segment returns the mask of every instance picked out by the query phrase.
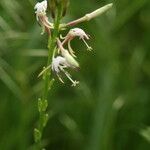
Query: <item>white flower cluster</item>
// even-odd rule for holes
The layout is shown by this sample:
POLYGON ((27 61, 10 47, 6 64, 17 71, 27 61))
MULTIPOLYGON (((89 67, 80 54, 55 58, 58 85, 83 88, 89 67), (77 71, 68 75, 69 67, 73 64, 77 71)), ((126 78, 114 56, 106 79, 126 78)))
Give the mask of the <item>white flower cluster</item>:
POLYGON ((71 29, 65 37, 62 39, 64 39, 61 43, 60 39, 57 39, 58 51, 59 52, 60 50, 61 56, 56 56, 58 57, 53 58, 52 63, 52 71, 55 72, 61 82, 64 83, 64 82, 60 76, 60 73, 63 72, 72 83, 72 86, 76 86, 79 82, 78 81, 74 81, 71 77, 71 76, 66 70, 67 68, 71 68, 74 69, 79 68, 79 64, 78 63, 75 59, 76 55, 73 53, 75 53, 71 47, 70 45, 70 41, 74 39, 75 37, 79 37, 79 39, 81 39, 86 43, 87 47, 87 48, 91 50, 91 47, 89 47, 85 40, 85 39, 89 40, 89 37, 82 29, 78 28, 73 28, 75 29, 71 29), (67 42, 68 44, 68 50, 63 47, 67 42))
MULTIPOLYGON (((66 36, 64 37, 57 38, 57 51, 55 55, 57 56, 53 56, 51 65, 44 69, 40 74, 40 75, 44 73, 47 69, 51 68, 53 72, 57 75, 58 79, 63 83, 65 82, 62 80, 61 73, 65 74, 66 77, 72 82, 72 86, 76 86, 79 82, 75 80, 75 81, 70 77, 72 76, 68 73, 67 69, 72 68, 70 69, 75 69, 79 68, 79 64, 75 59, 76 56, 74 51, 71 46, 71 42, 75 37, 79 37, 85 44, 87 48, 87 50, 92 50, 92 48, 87 44, 86 40, 89 40, 89 35, 86 34, 82 29, 78 28, 72 28, 74 29, 70 29, 70 30, 66 36), (64 48, 67 44, 67 48, 66 49, 64 48)), ((47 31, 50 35, 50 29, 54 28, 53 27, 53 25, 48 21, 48 17, 46 16, 47 6, 47 0, 43 0, 45 1, 39 2, 37 3, 34 8, 36 11, 35 10, 37 20, 42 27, 43 29, 43 31, 47 31)))

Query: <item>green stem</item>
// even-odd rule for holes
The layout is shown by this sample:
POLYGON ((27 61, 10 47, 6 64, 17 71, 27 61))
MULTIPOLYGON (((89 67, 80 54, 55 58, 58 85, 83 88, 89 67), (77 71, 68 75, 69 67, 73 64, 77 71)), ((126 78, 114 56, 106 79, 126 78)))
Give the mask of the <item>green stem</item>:
MULTIPOLYGON (((38 127, 39 128, 35 129, 34 138, 35 136, 35 141, 37 144, 38 149, 41 149, 42 146, 41 145, 42 137, 44 128, 46 125, 46 123, 44 123, 45 117, 46 115, 46 120, 48 115, 46 112, 48 104, 47 98, 48 100, 48 93, 50 88, 49 85, 52 80, 53 80, 50 73, 49 72, 51 71, 46 70, 44 74, 44 86, 42 98, 39 100, 39 104, 38 104, 40 116, 39 117, 38 127)), ((50 65, 52 61, 52 57, 53 57, 56 45, 56 40, 58 36, 59 32, 59 29, 61 17, 61 7, 60 9, 58 8, 57 14, 55 19, 54 22, 54 29, 51 36, 49 37, 48 44, 48 55, 47 66, 49 66, 50 65)))

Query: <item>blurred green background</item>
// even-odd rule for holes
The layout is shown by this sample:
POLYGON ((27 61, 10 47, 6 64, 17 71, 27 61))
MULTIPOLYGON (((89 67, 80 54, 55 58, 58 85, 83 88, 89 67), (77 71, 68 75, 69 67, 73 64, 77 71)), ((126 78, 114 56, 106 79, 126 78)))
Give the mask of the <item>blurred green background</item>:
MULTIPOLYGON (((44 137, 43 142, 46 146, 47 150, 138 150, 150 150, 150 0, 118 0, 114 1, 110 0, 70 0, 70 5, 64 22, 75 19, 108 3, 113 2, 114 6, 109 12, 89 22, 83 23, 78 26, 86 31, 91 37, 89 44, 95 49, 91 52, 87 52, 84 44, 77 39, 72 42, 75 48, 81 68, 79 72, 73 72, 73 78, 80 80, 80 85, 74 88, 70 87, 70 82, 66 80, 66 84, 62 85, 59 81, 56 81, 49 95, 49 111, 50 119, 44 133, 44 137)), ((0 150, 33 150, 33 138, 32 133, 38 119, 37 104, 37 99, 41 94, 42 80, 36 77, 46 63, 47 59, 47 35, 40 36, 41 29, 36 21, 33 7, 37 1, 33 0, 0 0, 0 150)))

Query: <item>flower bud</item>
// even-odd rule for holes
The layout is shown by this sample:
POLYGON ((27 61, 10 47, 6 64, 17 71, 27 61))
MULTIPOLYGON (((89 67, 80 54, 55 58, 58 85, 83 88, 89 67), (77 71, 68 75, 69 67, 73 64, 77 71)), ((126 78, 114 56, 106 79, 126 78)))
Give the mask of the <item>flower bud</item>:
POLYGON ((71 55, 68 51, 64 49, 65 50, 61 50, 62 56, 65 57, 65 58, 67 62, 70 67, 75 69, 78 68, 79 68, 79 64, 71 55))
POLYGON ((49 5, 52 18, 55 18, 56 5, 55 0, 49 0, 49 5))
POLYGON ((69 50, 64 49, 60 40, 58 38, 57 41, 58 46, 60 49, 62 55, 66 60, 66 61, 71 68, 79 68, 79 64, 72 56, 68 51, 69 50))
POLYGON ((66 12, 69 4, 69 0, 62 0, 63 9, 62 14, 63 18, 66 14, 66 12))
POLYGON ((55 18, 56 14, 56 11, 59 9, 61 9, 61 17, 64 17, 66 13, 69 2, 69 0, 49 0, 49 5, 52 17, 53 18, 55 18))

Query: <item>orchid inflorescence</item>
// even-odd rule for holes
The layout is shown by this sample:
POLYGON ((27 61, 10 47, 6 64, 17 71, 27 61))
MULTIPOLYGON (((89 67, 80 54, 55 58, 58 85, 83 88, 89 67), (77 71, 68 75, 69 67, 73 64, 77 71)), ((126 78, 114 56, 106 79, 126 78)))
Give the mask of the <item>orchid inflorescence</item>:
POLYGON ((108 10, 112 7, 112 4, 109 4, 102 7, 90 13, 89 13, 82 17, 68 23, 62 24, 60 23, 61 19, 65 16, 69 0, 48 0, 44 0, 41 2, 39 2, 35 5, 34 10, 35 8, 36 19, 39 25, 41 26, 42 30, 41 34, 47 33, 49 38, 48 41, 48 52, 47 67, 44 67, 42 71, 40 72, 39 76, 43 75, 44 82, 43 91, 42 97, 38 99, 38 103, 39 119, 37 128, 34 129, 34 139, 37 144, 38 149, 42 149, 42 145, 41 145, 43 130, 45 127, 47 123, 49 116, 47 112, 48 104, 48 93, 52 86, 54 80, 51 73, 52 72, 56 75, 61 82, 64 83, 64 81, 62 77, 62 75, 66 76, 71 82, 72 86, 76 86, 79 82, 80 81, 73 80, 71 74, 69 73, 69 69, 71 69, 78 70, 79 66, 79 64, 77 60, 76 59, 77 57, 71 45, 72 39, 73 41, 76 37, 83 41, 89 52, 93 49, 88 45, 87 40, 91 39, 90 38, 90 36, 82 29, 77 27, 73 27, 82 22, 88 21, 102 14, 108 10), (53 22, 50 22, 49 19, 47 15, 47 10, 48 6, 49 6, 52 18, 53 18, 53 22), (68 28, 71 28, 64 38, 60 33, 60 31, 65 30, 68 28))
MULTIPOLYGON (((89 46, 86 41, 90 39, 90 37, 89 35, 85 33, 85 31, 80 28, 73 28, 69 30, 68 34, 64 37, 63 38, 61 34, 56 40, 56 45, 55 50, 53 53, 52 61, 51 64, 43 70, 39 75, 40 76, 46 71, 50 68, 57 76, 59 80, 63 83, 65 83, 64 82, 61 76, 61 73, 64 73, 68 79, 72 82, 72 86, 76 86, 79 82, 75 80, 75 82, 72 78, 70 74, 67 70, 68 69, 77 69, 79 68, 79 64, 75 58, 77 57, 75 54, 75 52, 71 46, 71 42, 74 38, 79 37, 85 44, 87 48, 87 50, 91 51, 92 49, 93 48, 89 46), (67 48, 64 47, 66 46, 67 48)), ((48 18, 46 14, 47 8, 47 0, 43 0, 45 1, 39 2, 37 3, 34 8, 36 11, 35 10, 36 16, 36 18, 39 24, 42 28, 42 34, 45 32, 47 32, 50 37, 51 35, 51 29, 52 31, 54 27, 53 23, 49 22, 48 18)), ((79 19, 73 21, 66 24, 60 24, 59 30, 63 30, 67 28, 75 25, 79 23, 84 21, 88 21, 93 18, 102 13, 108 10, 112 5, 113 4, 109 4, 89 14, 87 14, 83 17, 79 19)))

